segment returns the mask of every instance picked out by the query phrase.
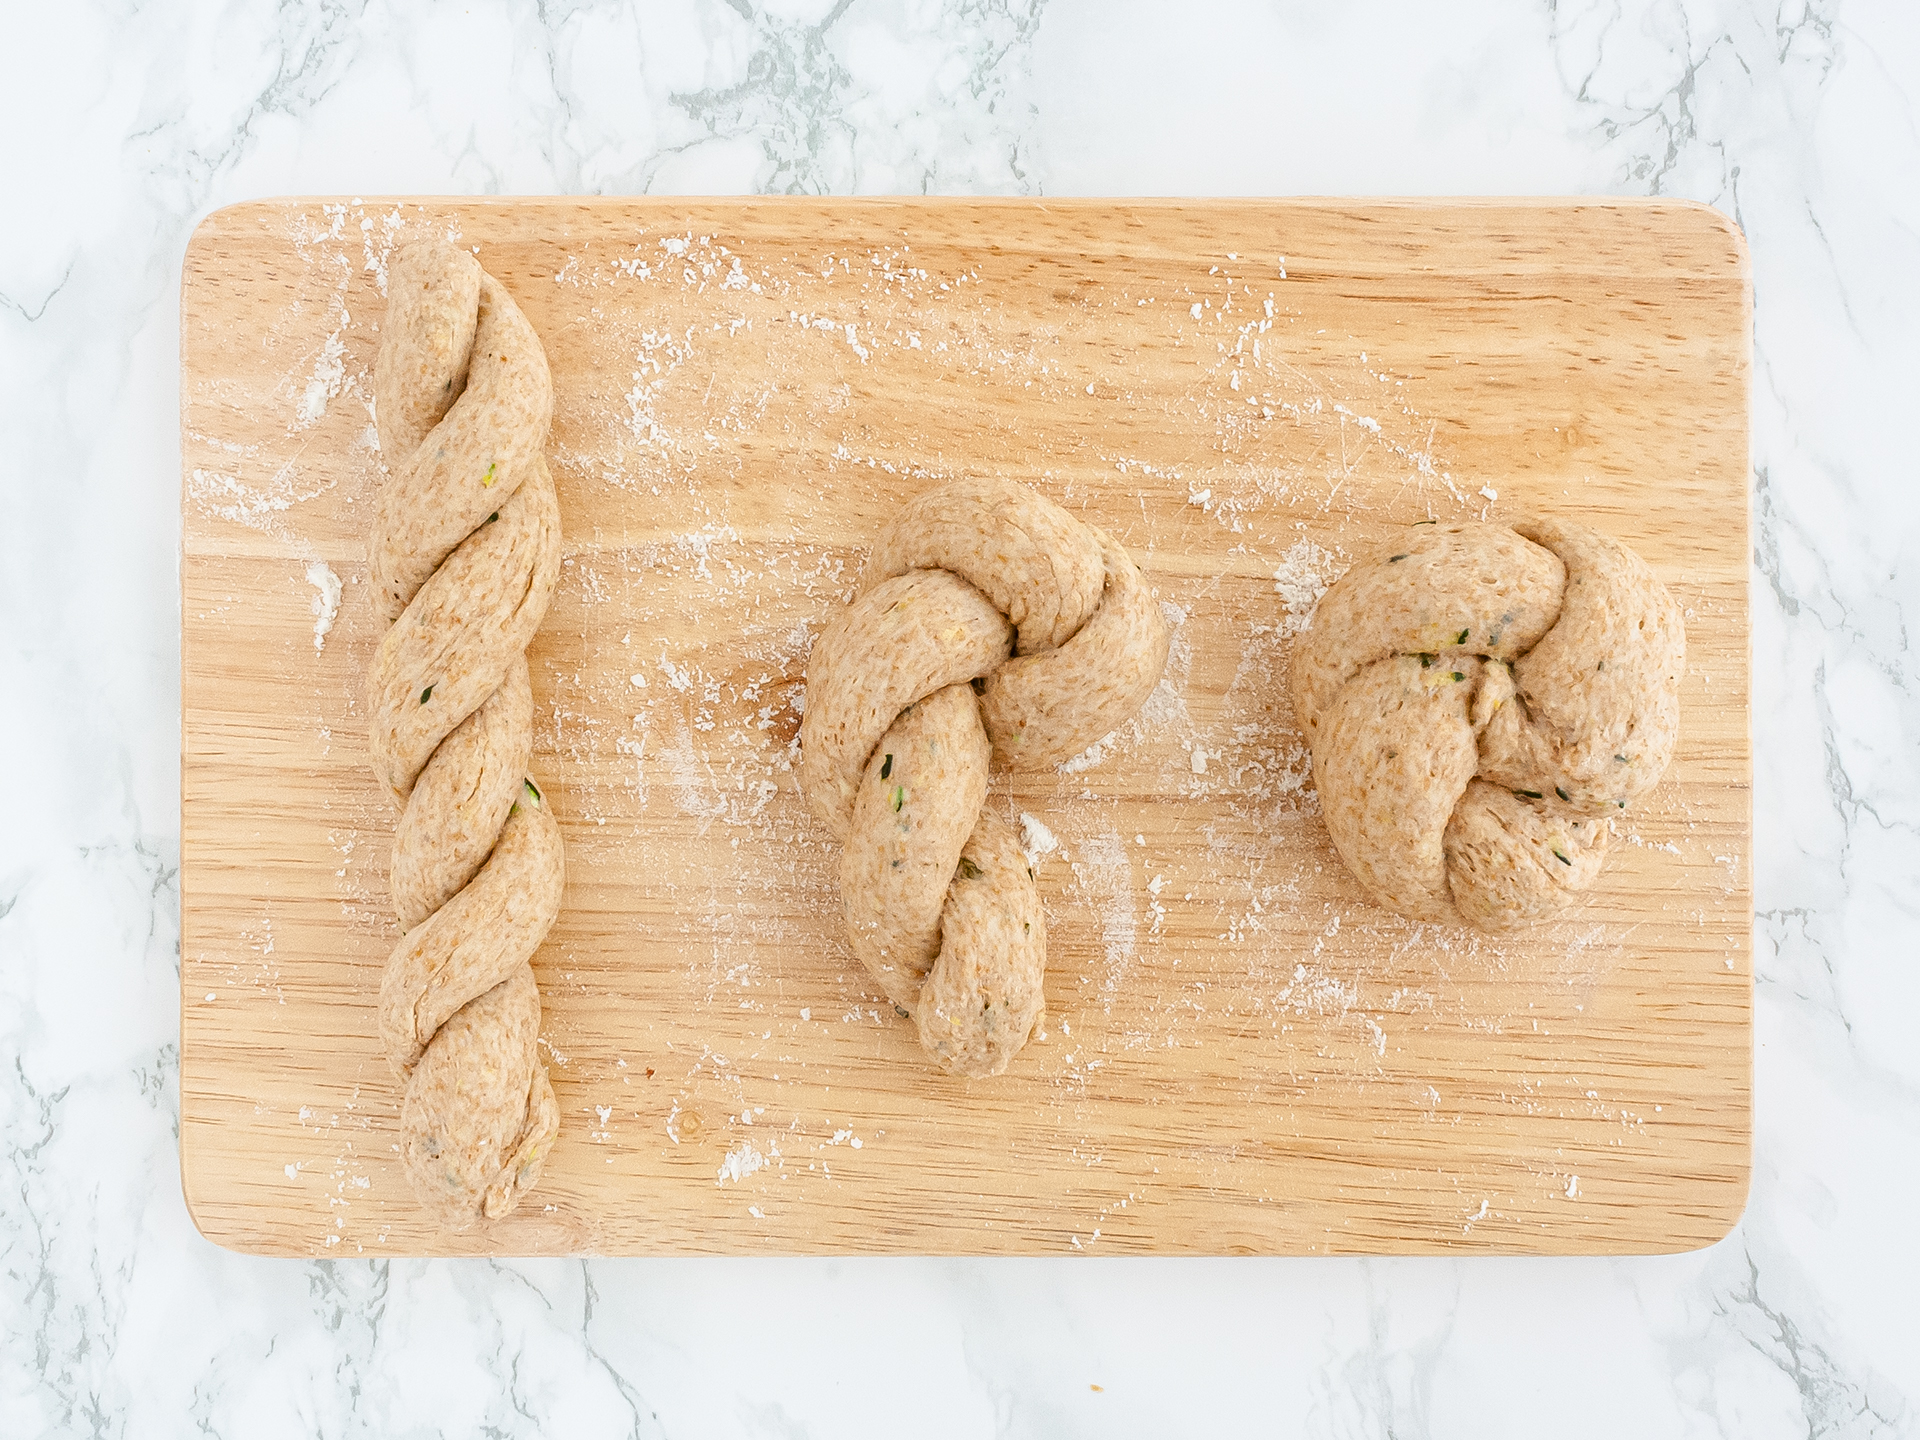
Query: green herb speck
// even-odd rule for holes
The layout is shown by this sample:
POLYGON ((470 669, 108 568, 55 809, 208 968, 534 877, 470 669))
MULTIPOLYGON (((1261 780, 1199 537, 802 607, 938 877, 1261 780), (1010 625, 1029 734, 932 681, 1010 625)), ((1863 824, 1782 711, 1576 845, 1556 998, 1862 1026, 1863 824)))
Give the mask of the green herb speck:
POLYGON ((1551 851, 1556 858, 1563 864, 1571 866, 1571 860, 1561 851, 1557 847, 1551 851))
POLYGON ((481 481, 483 488, 488 488, 494 483, 496 478, 497 462, 490 464, 481 481))
POLYGON ((1466 643, 1469 633, 1469 629, 1463 628, 1458 635, 1453 643, 1456 645, 1462 645, 1466 643))
POLYGON ((890 776, 893 760, 892 754, 888 753, 884 757, 880 776, 883 780, 891 777, 890 776))
POLYGON ((499 513, 497 511, 490 514, 487 518, 487 523, 493 523, 497 521, 499 517, 499 513))
POLYGON ((526 790, 531 794, 536 802, 542 801, 542 797, 541 793, 529 778, 523 781, 526 790))
POLYGON ((1567 791, 1562 787, 1556 785, 1555 790, 1558 797, 1563 801, 1570 801, 1570 797, 1567 791))
POLYGON ((902 809, 904 802, 904 787, 897 785, 892 788, 890 796, 890 804, 892 811, 898 812, 902 809))
POLYGON ((910 1012, 903 1007, 896 1004, 894 1007, 895 1013, 902 1018, 910 1018, 910 1012))
POLYGON ((1423 668, 1428 668, 1431 666, 1434 656, 1428 653, 1420 653, 1418 657, 1423 668))
POLYGON ((1406 552, 1390 557, 1389 563, 1396 563, 1409 557, 1410 552, 1406 552))
POLYGON ((1618 763, 1628 763, 1627 757, 1621 754, 1616 754, 1613 758, 1618 763))
POLYGON ((429 702, 434 687, 430 684, 421 691, 420 704, 424 705, 429 702))
POLYGON ((977 864, 970 858, 963 856, 958 863, 957 871, 960 877, 969 880, 979 878, 983 872, 977 864))
POLYGON ((1463 672, 1455 671, 1451 673, 1451 680, 1456 683, 1463 682, 1465 678, 1463 672))
POLYGON ((1517 789, 1512 792, 1518 797, 1534 800, 1538 800, 1543 798, 1542 792, 1527 790, 1517 789))

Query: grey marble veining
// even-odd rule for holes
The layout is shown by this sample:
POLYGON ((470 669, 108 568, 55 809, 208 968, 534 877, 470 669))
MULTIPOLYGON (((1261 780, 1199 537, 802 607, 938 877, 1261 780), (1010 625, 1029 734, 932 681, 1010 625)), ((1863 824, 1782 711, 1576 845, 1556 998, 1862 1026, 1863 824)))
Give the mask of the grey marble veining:
POLYGON ((1914 393, 1920 367, 1920 11, 1897 0, 1597 0, 1343 7, 1254 0, 708 0, 708 4, 281 4, 11 6, 0 19, 0 435, 0 719, 12 820, 0 834, 0 1435, 1120 1436, 1133 1434, 1871 1436, 1920 1435, 1920 1249, 1911 1230, 1919 1177, 1920 674, 1909 626, 1920 592, 1914 393), (755 191, 822 193, 1652 193, 1697 198, 1734 214, 1750 239, 1756 286, 1753 518, 1757 1145, 1750 1212, 1725 1243, 1695 1255, 1604 1261, 867 1262, 266 1262, 227 1255, 197 1237, 178 1187, 177 287, 190 227, 214 205, 271 193, 755 191))

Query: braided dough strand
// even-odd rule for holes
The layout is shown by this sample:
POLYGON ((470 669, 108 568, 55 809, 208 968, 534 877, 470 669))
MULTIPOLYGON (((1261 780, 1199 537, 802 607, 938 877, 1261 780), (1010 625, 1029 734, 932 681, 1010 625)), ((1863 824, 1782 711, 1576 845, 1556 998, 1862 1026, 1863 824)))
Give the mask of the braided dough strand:
POLYGON ((402 1162, 419 1197, 451 1225, 503 1216, 535 1182, 558 1127, 558 1107, 537 1049, 541 1005, 529 962, 556 918, 565 882, 560 830, 528 768, 532 745, 532 694, 524 650, 547 612, 559 570, 561 519, 543 451, 551 413, 551 381, 537 336, 506 290, 463 251, 429 243, 407 247, 389 263, 390 306, 374 371, 381 440, 395 473, 380 497, 370 551, 376 606, 389 622, 367 681, 372 768, 402 810, 395 834, 390 886, 405 934, 387 962, 379 999, 383 1047, 407 1085, 400 1118, 402 1162))
POLYGON ((1034 877, 1010 827, 983 809, 992 762, 1034 768, 1079 753, 1129 718, 1159 681, 1171 638, 1131 557, 1108 536, 1022 486, 978 478, 923 495, 903 507, 879 538, 864 574, 864 592, 820 636, 809 659, 799 781, 813 811, 844 845, 839 878, 851 947, 902 1015, 914 1019, 924 1049, 937 1067, 970 1077, 1002 1073, 1029 1037, 1044 1008, 1045 925, 1034 877))
POLYGON ((381 435, 383 453, 406 456, 379 498, 370 555, 376 603, 390 623, 457 545, 512 496, 536 469, 544 471, 543 449, 552 411, 551 379, 543 348, 518 306, 498 280, 479 271, 471 344, 463 361, 447 352, 460 335, 440 339, 448 290, 464 296, 467 286, 444 277, 479 268, 471 256, 446 246, 411 247, 389 266, 389 290, 395 310, 383 339, 399 356, 383 367, 376 358, 376 415, 384 417, 391 389, 395 420, 381 435), (402 450, 418 421, 431 413, 437 417, 424 438, 402 450), (411 384, 439 381, 440 391, 430 398, 411 394, 411 384))
POLYGON ((1329 834, 1347 867, 1375 899, 1411 918, 1503 931, 1551 916, 1569 906, 1598 878, 1612 831, 1605 820, 1659 781, 1678 741, 1678 685, 1684 668, 1684 632, 1678 606, 1641 558, 1615 541, 1567 522, 1535 521, 1510 529, 1487 525, 1420 526, 1379 555, 1357 564, 1327 591, 1292 665, 1295 714, 1312 747, 1315 780, 1329 834))

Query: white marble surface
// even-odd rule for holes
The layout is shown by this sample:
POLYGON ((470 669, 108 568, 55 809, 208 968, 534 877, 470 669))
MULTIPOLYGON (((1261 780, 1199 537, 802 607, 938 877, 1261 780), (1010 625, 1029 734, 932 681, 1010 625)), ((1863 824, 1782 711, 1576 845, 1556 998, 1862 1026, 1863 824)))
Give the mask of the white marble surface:
POLYGON ((1474 6, 1252 0, 708 0, 694 4, 86 4, 0 10, 0 730, 13 798, 0 846, 0 1433, 7 1435, 770 1435, 1882 1436, 1920 1434, 1920 1251, 1911 1228, 1920 1184, 1920 944, 1919 487, 1912 432, 1920 348, 1920 11, 1904 0, 1494 0, 1474 6), (1756 1155, 1750 1212, 1726 1242, 1696 1255, 1611 1261, 265 1263, 200 1240, 181 1204, 177 1154, 177 279, 187 235, 212 206, 273 193, 652 191, 1096 193, 1655 193, 1694 196, 1733 212, 1751 239, 1755 278, 1756 1155))

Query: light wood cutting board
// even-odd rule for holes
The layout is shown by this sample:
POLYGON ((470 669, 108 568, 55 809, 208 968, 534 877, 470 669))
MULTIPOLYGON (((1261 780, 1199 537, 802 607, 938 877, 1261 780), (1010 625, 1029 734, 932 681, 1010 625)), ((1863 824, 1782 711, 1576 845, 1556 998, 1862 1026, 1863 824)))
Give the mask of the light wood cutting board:
POLYGON ((1749 1170, 1751 1006, 1747 535, 1748 266, 1739 233, 1715 212, 1685 204, 682 200, 290 201, 221 210, 191 240, 182 294, 183 565, 182 1166, 193 1216, 221 1245, 268 1254, 808 1252, 1236 1253, 1665 1251, 1712 1242, 1741 1212, 1749 1170), (381 471, 369 411, 385 257, 402 238, 454 236, 510 287, 546 344, 558 393, 551 446, 568 558, 533 662, 538 775, 566 828, 566 907, 535 963, 563 1128, 539 1191, 507 1222, 437 1234, 411 1200, 393 1150, 400 1090, 377 1045, 373 998, 396 931, 385 886, 392 817, 366 769, 363 676, 376 637, 362 557, 381 471), (792 763, 807 648, 844 602, 870 537, 904 496, 981 469, 1013 475, 1105 526, 1133 550, 1178 626, 1167 680, 1142 717, 1065 772, 996 777, 990 804, 1042 820, 1059 842, 1038 868, 1050 934, 1047 1033, 995 1081, 939 1078, 842 943, 832 846, 797 796, 792 763), (1628 813, 1597 894, 1576 914, 1515 940, 1418 927, 1368 905, 1328 845, 1283 680, 1316 589, 1394 525, 1560 511, 1636 546, 1677 594, 1689 624, 1681 750, 1660 790, 1628 813), (345 587, 323 634, 330 574, 345 587))

